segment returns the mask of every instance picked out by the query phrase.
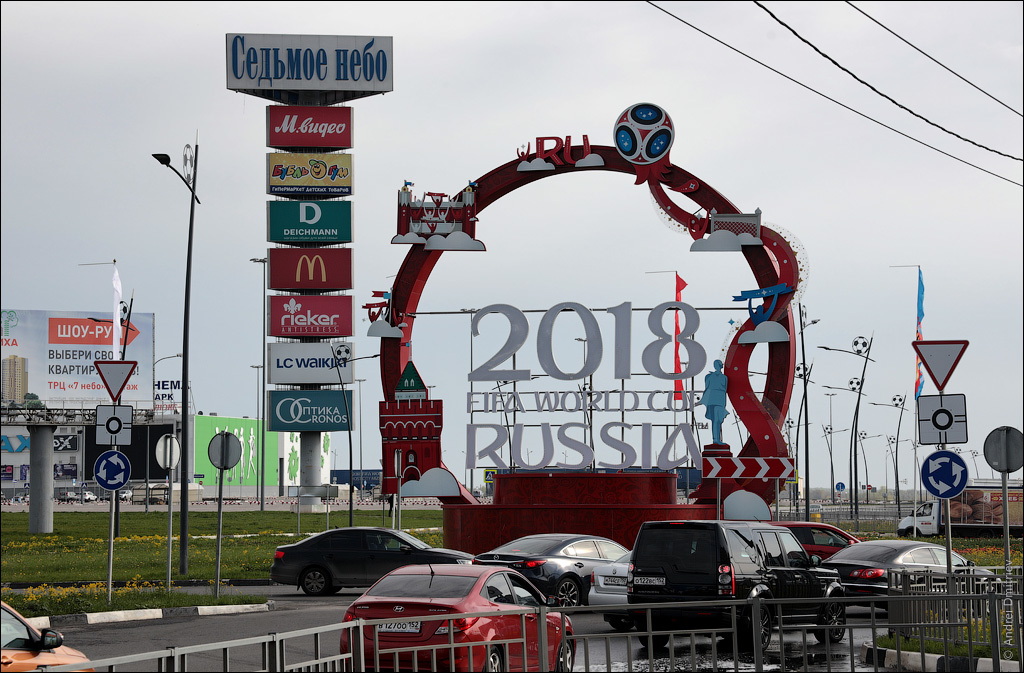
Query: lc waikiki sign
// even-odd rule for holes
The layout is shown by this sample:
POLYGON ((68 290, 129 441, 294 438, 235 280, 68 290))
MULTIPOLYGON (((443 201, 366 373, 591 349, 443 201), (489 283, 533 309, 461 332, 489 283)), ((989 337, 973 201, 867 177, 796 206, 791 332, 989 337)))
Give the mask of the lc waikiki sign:
POLYGON ((228 33, 226 39, 227 89, 287 104, 324 106, 393 91, 393 41, 391 36, 338 36, 239 34, 228 33))

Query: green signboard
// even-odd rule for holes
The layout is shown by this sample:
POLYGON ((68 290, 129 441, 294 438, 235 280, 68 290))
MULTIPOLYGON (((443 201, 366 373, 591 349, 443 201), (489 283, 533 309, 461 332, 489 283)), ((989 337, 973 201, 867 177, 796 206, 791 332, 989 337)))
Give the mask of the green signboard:
POLYGON ((352 241, 352 201, 305 201, 268 201, 268 223, 267 240, 271 242, 286 243, 314 243, 333 244, 348 243, 352 241))
MULTIPOLYGON (((193 417, 194 445, 195 446, 193 472, 207 476, 212 484, 219 470, 213 466, 209 458, 208 449, 210 441, 218 432, 229 432, 237 436, 242 446, 242 457, 234 468, 225 471, 225 484, 254 486, 259 484, 259 478, 263 466, 259 465, 260 457, 260 419, 234 418, 216 416, 198 415, 193 417)), ((267 431, 264 442, 267 462, 265 467, 266 484, 278 484, 278 433, 267 431)))

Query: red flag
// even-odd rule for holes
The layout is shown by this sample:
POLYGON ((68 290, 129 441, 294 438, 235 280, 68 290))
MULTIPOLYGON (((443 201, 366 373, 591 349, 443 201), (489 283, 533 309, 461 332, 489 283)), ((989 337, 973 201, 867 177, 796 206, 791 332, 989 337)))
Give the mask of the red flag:
MULTIPOLYGON (((678 374, 683 371, 681 366, 680 351, 681 345, 677 339, 680 333, 679 316, 678 309, 675 314, 674 353, 674 373, 678 374)), ((681 294, 687 283, 676 273, 676 294, 675 299, 677 302, 681 301, 681 294)), ((674 400, 682 400, 684 388, 682 379, 678 379, 674 381, 675 387, 674 400)))

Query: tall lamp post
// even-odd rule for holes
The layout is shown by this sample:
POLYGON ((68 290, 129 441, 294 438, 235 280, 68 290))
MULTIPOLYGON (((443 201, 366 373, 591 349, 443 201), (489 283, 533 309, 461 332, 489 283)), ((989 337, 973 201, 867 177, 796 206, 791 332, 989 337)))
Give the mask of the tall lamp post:
POLYGON ((264 427, 265 405, 261 403, 262 393, 264 388, 261 384, 261 378, 263 375, 264 365, 250 365, 251 368, 259 370, 257 378, 257 396, 256 400, 257 408, 257 416, 260 421, 260 442, 257 456, 260 468, 256 471, 260 478, 260 482, 257 489, 257 496, 260 501, 260 507, 262 512, 264 509, 264 484, 262 479, 263 469, 265 465, 264 442, 264 427))
MULTIPOLYGON (((868 462, 866 457, 866 453, 864 449, 863 442, 865 439, 872 438, 881 437, 881 434, 869 435, 864 430, 858 432, 858 436, 857 438, 860 444, 860 450, 862 458, 864 462, 865 486, 871 486, 868 468, 868 462)), ((867 504, 870 500, 870 490, 865 487, 865 503, 867 504)), ((883 470, 884 468, 884 460, 883 462, 883 470)))
POLYGON ((900 412, 898 422, 896 436, 890 442, 894 450, 894 458, 893 462, 896 487, 897 518, 901 517, 901 501, 899 489, 898 454, 898 447, 901 425, 905 404, 905 396, 897 394, 891 398, 891 404, 868 403, 874 406, 880 406, 892 408, 898 408, 900 412))
MULTIPOLYGON (((261 339, 261 346, 262 356, 260 397, 266 397, 266 359, 267 349, 266 345, 267 325, 267 308, 265 302, 267 282, 266 278, 268 258, 250 258, 250 262, 263 264, 263 283, 261 289, 261 301, 260 308, 263 318, 263 329, 261 339)), ((260 510, 265 511, 266 458, 265 449, 266 420, 265 415, 265 400, 258 410, 263 409, 260 418, 260 484, 259 488, 260 510)))
POLYGON ((804 449, 805 457, 804 472, 805 494, 805 521, 810 521, 810 491, 809 468, 809 423, 808 390, 809 377, 810 371, 806 363, 806 356, 804 334, 804 329, 820 321, 816 319, 807 323, 802 303, 798 303, 798 308, 800 324, 801 356, 801 366, 803 382, 803 396, 801 406, 804 413, 804 449))
POLYGON ((873 361, 869 356, 874 337, 870 339, 858 335, 852 342, 852 350, 838 349, 825 346, 817 346, 825 351, 837 351, 855 355, 864 359, 861 377, 851 379, 849 383, 849 389, 857 393, 857 400, 853 418, 850 451, 853 482, 852 515, 854 519, 857 531, 859 532, 859 495, 857 489, 858 468, 856 461, 856 444, 860 405, 868 361, 873 361))
POLYGON ((353 379, 357 383, 359 399, 358 408, 359 446, 359 473, 360 491, 364 483, 363 460, 363 443, 362 422, 363 418, 362 413, 362 388, 361 384, 367 379, 353 379))
POLYGON ((830 475, 833 483, 832 490, 832 500, 833 506, 837 504, 836 500, 835 477, 833 457, 833 435, 848 431, 848 429, 838 430, 834 430, 832 425, 827 425, 822 427, 823 431, 823 437, 826 441, 826 444, 829 451, 830 459, 830 475))
POLYGON ((183 320, 182 372, 181 381, 183 400, 183 418, 181 426, 181 465, 180 480, 182 493, 180 511, 180 544, 179 573, 184 576, 188 574, 189 529, 189 492, 190 456, 192 444, 189 438, 188 417, 189 383, 189 361, 190 309, 191 279, 195 204, 201 204, 196 193, 199 148, 197 142, 194 149, 187 144, 184 149, 183 158, 184 175, 172 166, 169 155, 156 153, 152 155, 160 164, 167 167, 177 175, 190 191, 190 206, 186 262, 183 320))

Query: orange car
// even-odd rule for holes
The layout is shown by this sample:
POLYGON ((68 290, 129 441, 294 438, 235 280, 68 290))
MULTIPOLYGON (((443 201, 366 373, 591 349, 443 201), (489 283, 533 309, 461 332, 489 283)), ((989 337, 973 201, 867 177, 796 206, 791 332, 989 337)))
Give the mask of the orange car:
MULTIPOLYGON (((33 627, 16 611, 5 603, 0 602, 2 609, 2 623, 0 623, 0 645, 2 649, 0 656, 0 670, 4 673, 22 671, 33 671, 45 667, 74 664, 89 661, 82 652, 63 645, 63 635, 51 629, 45 629, 41 632, 33 627)), ((93 668, 81 668, 82 671, 93 671, 93 668)))

